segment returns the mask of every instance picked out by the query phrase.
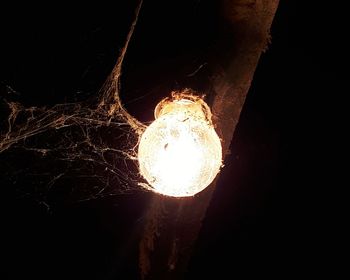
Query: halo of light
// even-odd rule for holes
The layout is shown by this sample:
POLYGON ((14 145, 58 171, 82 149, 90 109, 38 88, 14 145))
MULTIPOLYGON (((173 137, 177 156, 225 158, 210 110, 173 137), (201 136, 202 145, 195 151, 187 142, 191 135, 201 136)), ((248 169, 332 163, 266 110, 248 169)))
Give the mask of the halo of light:
POLYGON ((155 108, 155 121, 149 125, 141 137, 138 150, 138 157, 140 172, 155 192, 174 197, 181 197, 192 196, 206 188, 214 179, 219 171, 222 164, 222 149, 220 139, 215 131, 211 121, 211 113, 207 104, 200 98, 196 96, 185 94, 175 94, 172 99, 168 98, 161 101, 155 108))

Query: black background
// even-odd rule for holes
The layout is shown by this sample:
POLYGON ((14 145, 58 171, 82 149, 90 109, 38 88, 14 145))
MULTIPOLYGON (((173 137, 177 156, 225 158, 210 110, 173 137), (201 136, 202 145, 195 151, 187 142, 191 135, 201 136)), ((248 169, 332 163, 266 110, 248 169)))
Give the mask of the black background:
MULTIPOLYGON (((262 55, 231 146, 232 153, 228 156, 197 242, 187 274, 188 279, 207 276, 222 278, 246 278, 253 275, 264 276, 277 276, 280 280, 292 275, 297 277, 336 272, 331 261, 336 242, 328 233, 335 230, 335 218, 331 213, 337 181, 328 179, 329 168, 324 167, 332 163, 329 158, 335 148, 334 140, 337 136, 332 116, 341 112, 338 101, 345 90, 345 68, 348 63, 345 39, 347 35, 346 9, 338 3, 330 5, 314 1, 281 1, 272 26, 272 43, 267 52, 262 55)), ((84 100, 94 95, 112 69, 133 17, 135 6, 134 0, 112 4, 86 4, 76 8, 55 4, 25 7, 19 6, 2 9, 1 28, 0 79, 3 98, 18 100, 28 106, 52 105, 58 103, 84 100), (6 86, 13 88, 17 94, 7 94, 6 86)), ((4 218, 1 227, 5 235, 1 241, 5 269, 2 279, 63 279, 136 279, 138 239, 150 194, 137 192, 124 197, 111 197, 80 203, 60 203, 48 211, 46 207, 30 197, 18 197, 13 185, 2 185, 2 201, 4 218)), ((151 121, 154 105, 171 90, 193 84, 198 86, 203 78, 189 80, 187 76, 205 61, 206 54, 214 49, 219 30, 217 4, 209 1, 145 1, 137 27, 126 58, 122 83, 122 99, 129 111, 143 121, 151 121)), ((204 67, 199 77, 206 77, 204 67)))

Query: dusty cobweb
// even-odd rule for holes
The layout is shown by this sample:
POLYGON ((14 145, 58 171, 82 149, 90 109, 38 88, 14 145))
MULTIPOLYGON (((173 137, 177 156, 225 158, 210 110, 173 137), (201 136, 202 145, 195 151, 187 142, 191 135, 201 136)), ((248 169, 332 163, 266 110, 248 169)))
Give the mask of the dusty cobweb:
POLYGON ((136 24, 142 4, 141 0, 135 12, 135 18, 131 26, 115 67, 96 97, 93 102, 85 102, 58 104, 50 108, 42 107, 33 107, 27 108, 16 102, 4 98, 3 103, 7 106, 8 115, 1 128, 0 143, 0 159, 3 178, 0 179, 8 186, 13 186, 17 194, 29 196, 48 206, 62 199, 77 201, 93 199, 113 195, 119 195, 147 189, 146 185, 140 184, 141 179, 138 171, 137 160, 137 144, 145 126, 129 114, 123 107, 120 98, 120 80, 123 61, 136 24))

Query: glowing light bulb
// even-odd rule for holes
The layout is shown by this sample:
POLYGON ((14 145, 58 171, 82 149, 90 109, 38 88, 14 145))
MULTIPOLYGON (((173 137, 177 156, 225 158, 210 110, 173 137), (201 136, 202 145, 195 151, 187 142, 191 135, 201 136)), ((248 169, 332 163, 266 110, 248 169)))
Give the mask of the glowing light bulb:
POLYGON ((156 106, 155 113, 156 120, 146 129, 141 138, 138 150, 138 158, 140 171, 141 175, 145 178, 155 192, 170 196, 179 197, 192 196, 206 188, 214 179, 219 171, 222 163, 222 151, 220 139, 216 133, 211 122, 211 113, 209 107, 201 98, 191 95, 182 93, 174 94, 172 99, 167 98, 163 100, 156 106))

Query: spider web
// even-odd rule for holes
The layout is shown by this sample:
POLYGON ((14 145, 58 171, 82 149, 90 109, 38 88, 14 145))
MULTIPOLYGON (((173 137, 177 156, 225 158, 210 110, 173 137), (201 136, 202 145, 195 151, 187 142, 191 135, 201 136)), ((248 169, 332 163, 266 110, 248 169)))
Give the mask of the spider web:
MULTIPOLYGON (((127 194, 134 191, 147 190, 147 185, 140 183, 142 179, 138 171, 136 146, 145 126, 129 114, 123 107, 119 96, 120 90, 120 80, 123 61, 136 25, 138 17, 142 4, 141 0, 135 12, 135 18, 131 26, 115 67, 102 88, 93 100, 83 102, 59 104, 49 108, 43 107, 34 107, 26 108, 19 103, 3 98, 2 103, 7 115, 1 126, 0 143, 0 167, 2 172, 1 181, 7 186, 13 186, 17 195, 28 196, 47 206, 64 201, 77 201, 88 200, 113 195, 127 194)), ((7 87, 8 92, 12 91, 11 87, 7 87)))

